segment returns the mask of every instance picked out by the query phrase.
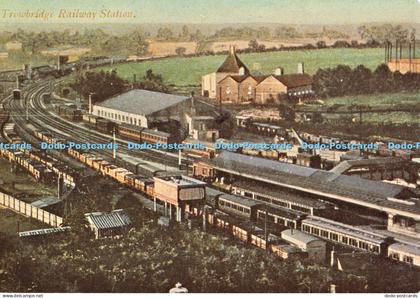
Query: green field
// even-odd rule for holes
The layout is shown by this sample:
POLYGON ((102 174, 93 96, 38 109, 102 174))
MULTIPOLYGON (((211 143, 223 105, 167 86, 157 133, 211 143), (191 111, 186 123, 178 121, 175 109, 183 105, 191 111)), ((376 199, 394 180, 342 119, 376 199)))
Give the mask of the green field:
MULTIPOLYGON (((383 62, 383 49, 379 48, 371 49, 329 49, 313 50, 283 51, 260 53, 252 53, 239 55, 242 61, 253 71, 255 64, 259 64, 258 71, 265 74, 272 73, 275 68, 279 66, 283 67, 286 73, 296 73, 298 62, 303 62, 307 73, 314 74, 320 68, 334 67, 339 64, 345 64, 353 67, 362 64, 372 69, 383 62)), ((199 86, 202 75, 213 72, 218 68, 225 59, 225 55, 217 55, 215 56, 206 56, 187 58, 178 57, 166 58, 152 61, 136 62, 99 68, 105 70, 116 69, 119 75, 126 79, 132 80, 133 74, 136 74, 138 79, 142 77, 148 69, 152 69, 156 73, 161 74, 167 83, 177 87, 184 87, 199 86)))
POLYGON ((324 101, 325 105, 329 106, 336 105, 360 105, 358 104, 368 105, 373 107, 378 106, 382 106, 386 107, 398 105, 420 105, 420 93, 396 93, 394 94, 381 94, 371 95, 349 96, 341 97, 325 99, 324 101))
POLYGON ((415 93, 403 93, 351 96, 323 99, 324 104, 311 104, 309 103, 300 107, 300 110, 310 112, 326 112, 325 117, 331 118, 344 117, 344 114, 334 114, 334 112, 338 112, 347 113, 356 117, 358 114, 356 110, 352 110, 351 107, 355 105, 362 105, 369 106, 371 110, 385 110, 390 109, 395 111, 391 112, 384 112, 378 113, 374 112, 370 113, 364 113, 363 117, 365 122, 378 123, 388 123, 401 124, 405 123, 420 124, 420 119, 419 115, 420 109, 420 92, 415 93))

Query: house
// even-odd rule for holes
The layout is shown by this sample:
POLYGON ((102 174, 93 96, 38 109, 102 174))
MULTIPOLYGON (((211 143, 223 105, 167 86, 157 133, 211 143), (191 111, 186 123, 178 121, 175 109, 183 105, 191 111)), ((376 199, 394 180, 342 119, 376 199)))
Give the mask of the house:
POLYGON ((97 212, 89 213, 85 214, 85 218, 88 220, 89 226, 94 233, 96 239, 108 237, 113 237, 122 235, 126 233, 130 230, 132 224, 131 220, 125 211, 120 209, 109 212, 97 212))
POLYGON ((303 251, 308 253, 308 258, 316 262, 323 263, 326 257, 326 242, 322 240, 307 233, 302 232, 298 230, 293 229, 289 229, 281 232, 281 237, 283 239, 299 248, 303 251))
POLYGON ((215 142, 220 136, 219 126, 216 122, 215 116, 213 116, 207 113, 198 113, 195 105, 195 101, 193 96, 191 96, 191 106, 190 111, 185 112, 185 117, 188 133, 191 138, 195 140, 199 140, 209 142, 215 142))
POLYGON ((294 74, 285 74, 281 67, 276 68, 272 74, 266 75, 252 75, 246 66, 235 53, 235 48, 231 47, 229 54, 226 59, 216 72, 206 75, 202 77, 202 96, 216 99, 220 102, 227 102, 235 104, 254 102, 260 104, 271 104, 278 103, 285 99, 291 98, 298 99, 303 99, 313 97, 312 87, 313 81, 311 76, 304 73, 304 68, 303 63, 298 63, 298 73, 294 74))

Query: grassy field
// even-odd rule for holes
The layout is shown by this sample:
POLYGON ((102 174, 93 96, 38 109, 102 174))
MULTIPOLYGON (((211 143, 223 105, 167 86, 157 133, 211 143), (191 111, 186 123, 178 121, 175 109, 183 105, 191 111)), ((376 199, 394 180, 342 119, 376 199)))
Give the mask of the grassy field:
POLYGON ((413 105, 420 104, 420 93, 397 93, 393 94, 384 94, 370 95, 352 96, 348 96, 335 98, 331 98, 324 100, 325 106, 340 105, 356 105, 360 104, 369 105, 373 107, 378 106, 382 106, 407 105, 413 105))
POLYGON ((420 124, 420 119, 419 115, 420 107, 420 92, 416 93, 403 93, 351 96, 323 99, 324 104, 307 104, 300 107, 300 110, 310 112, 331 112, 324 114, 324 117, 334 119, 353 116, 358 119, 358 114, 355 110, 351 110, 351 105, 367 105, 373 110, 382 110, 393 109, 398 111, 390 112, 383 112, 379 113, 375 112, 369 113, 364 113, 364 122, 377 123, 386 123, 401 124, 405 123, 416 124, 420 124), (348 115, 340 114, 334 114, 334 112, 350 113, 348 115), (404 112, 400 110, 404 108, 404 112))
MULTIPOLYGON (((306 73, 314 74, 320 68, 334 67, 339 64, 344 64, 353 67, 362 64, 372 69, 383 62, 383 50, 380 48, 372 49, 333 49, 290 51, 284 51, 260 53, 252 53, 239 55, 242 61, 252 70, 257 70, 263 73, 272 73, 275 68, 279 66, 283 67, 286 73, 296 73, 298 62, 304 62, 306 73)), ((225 59, 225 55, 218 55, 216 56, 207 56, 187 58, 177 57, 168 58, 152 61, 136 62, 123 64, 100 68, 99 69, 107 70, 116 69, 119 75, 130 81, 135 73, 140 79, 148 69, 152 69, 156 73, 161 74, 167 83, 179 87, 199 86, 202 75, 213 72, 218 68, 225 59)))
POLYGON ((374 123, 397 124, 416 124, 420 125, 420 118, 418 113, 396 112, 392 112, 388 113, 367 113, 363 115, 363 118, 364 122, 374 123))

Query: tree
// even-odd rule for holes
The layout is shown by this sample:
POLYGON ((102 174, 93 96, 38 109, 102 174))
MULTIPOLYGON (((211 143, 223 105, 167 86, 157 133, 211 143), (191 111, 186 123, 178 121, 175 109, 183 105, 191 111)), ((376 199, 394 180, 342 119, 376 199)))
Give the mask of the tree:
POLYGON ((372 74, 371 70, 362 65, 358 65, 352 72, 351 78, 350 93, 353 94, 368 94, 372 92, 372 74))
POLYGON ((136 55, 144 55, 147 51, 149 44, 146 40, 145 38, 145 34, 142 29, 138 29, 134 31, 133 31, 131 35, 130 34, 131 41, 129 47, 130 52, 131 52, 136 55))
POLYGON ((99 72, 86 72, 85 74, 81 75, 76 78, 75 82, 71 83, 70 86, 85 98, 87 99, 92 92, 94 94, 93 98, 94 102, 99 102, 116 94, 120 93, 125 89, 126 83, 123 79, 119 77, 115 71, 107 72, 101 71, 99 72))
POLYGON ((152 70, 148 69, 146 72, 146 74, 142 79, 142 81, 138 82, 134 87, 138 88, 155 91, 163 92, 167 92, 171 89, 165 83, 162 76, 159 74, 154 74, 152 70))
POLYGON ((281 117, 285 119, 287 121, 294 122, 295 120, 296 115, 295 111, 293 107, 290 103, 286 103, 282 102, 283 103, 279 104, 279 110, 281 117))
POLYGON ((184 56, 186 52, 186 48, 184 47, 177 47, 175 51, 178 56, 184 56))
POLYGON ((374 79, 375 89, 379 92, 386 92, 391 91, 394 87, 393 75, 391 71, 389 69, 387 65, 383 64, 381 64, 381 65, 377 67, 373 74, 374 75, 374 79))
POLYGON ((180 36, 183 40, 189 40, 190 36, 190 34, 189 29, 187 25, 184 25, 182 28, 182 32, 180 36))
POLYGON ((173 33, 171 29, 167 27, 162 27, 164 28, 159 28, 157 34, 156 38, 163 40, 171 40, 173 37, 173 33))
POLYGON ((255 39, 253 39, 249 41, 248 46, 252 51, 257 51, 259 48, 259 44, 257 40, 255 39))
POLYGON ((321 48, 319 49, 323 48, 326 48, 327 46, 325 41, 318 41, 316 44, 317 48, 321 48))

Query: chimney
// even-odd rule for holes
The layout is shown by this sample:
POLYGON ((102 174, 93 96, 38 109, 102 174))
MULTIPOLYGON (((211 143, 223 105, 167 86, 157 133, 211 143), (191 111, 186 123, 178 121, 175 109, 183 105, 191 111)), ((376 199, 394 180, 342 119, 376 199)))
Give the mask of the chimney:
POLYGON ((230 54, 233 55, 235 54, 236 50, 234 45, 230 45, 230 54))
POLYGON ((284 69, 281 67, 277 67, 274 71, 274 75, 281 76, 279 75, 284 75, 284 69))
POLYGON ((302 62, 300 63, 298 63, 297 72, 299 74, 304 74, 304 63, 302 62))

